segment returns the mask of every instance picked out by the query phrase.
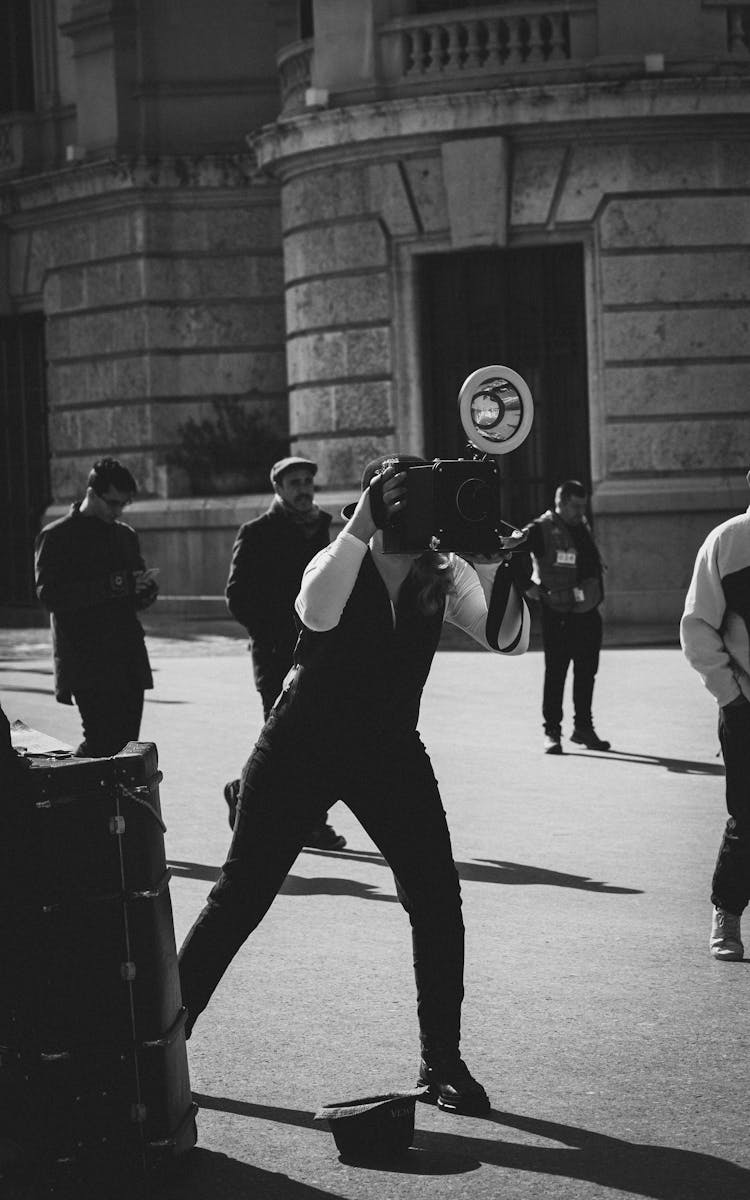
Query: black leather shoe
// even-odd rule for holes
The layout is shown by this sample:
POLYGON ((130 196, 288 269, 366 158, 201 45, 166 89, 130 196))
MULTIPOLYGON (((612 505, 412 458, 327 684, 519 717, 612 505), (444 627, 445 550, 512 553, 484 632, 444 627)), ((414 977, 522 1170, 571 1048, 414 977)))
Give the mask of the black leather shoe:
POLYGON ((228 807, 228 819, 231 830, 235 827, 236 809, 238 804, 240 780, 234 780, 229 782, 225 785, 223 790, 224 798, 228 807))
POLYGON ((435 1104, 444 1111, 466 1115, 485 1115, 491 1110, 490 1101, 484 1088, 471 1075, 466 1065, 460 1057, 447 1060, 436 1060, 431 1066, 421 1059, 417 1086, 428 1088, 424 1101, 435 1104))
POLYGON ((346 840, 343 836, 336 833, 332 826, 325 822, 314 828, 305 839, 304 846, 322 850, 342 850, 346 845, 346 840))
POLYGON ((593 728, 578 728, 573 731, 570 739, 572 742, 583 745, 588 749, 600 751, 605 751, 610 749, 611 743, 598 737, 593 728))

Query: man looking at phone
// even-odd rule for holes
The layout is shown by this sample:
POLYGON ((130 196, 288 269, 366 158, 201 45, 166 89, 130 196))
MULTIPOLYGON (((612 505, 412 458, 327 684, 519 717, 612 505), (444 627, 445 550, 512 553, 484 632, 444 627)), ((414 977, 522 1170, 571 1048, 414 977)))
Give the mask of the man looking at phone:
POLYGON ((112 458, 96 461, 89 474, 84 500, 72 504, 68 514, 46 526, 37 537, 35 551, 36 585, 38 598, 51 615, 56 695, 58 702, 78 705, 84 737, 75 754, 84 757, 104 757, 117 754, 126 743, 139 737, 145 689, 154 687, 142 627, 136 613, 152 604, 158 594, 154 571, 146 571, 136 531, 119 519, 138 491, 131 471, 112 458))

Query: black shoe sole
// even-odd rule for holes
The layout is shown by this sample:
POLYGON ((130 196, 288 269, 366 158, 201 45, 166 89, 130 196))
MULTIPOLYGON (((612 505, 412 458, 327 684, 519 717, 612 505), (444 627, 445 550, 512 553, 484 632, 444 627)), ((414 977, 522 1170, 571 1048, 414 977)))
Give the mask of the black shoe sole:
POLYGON ((434 1105, 443 1111, 455 1115, 479 1116, 486 1115, 491 1111, 491 1105, 488 1096, 468 1098, 463 1102, 459 1101, 455 1103, 449 1102, 439 1095, 439 1091, 420 1079, 416 1086, 426 1088, 425 1093, 418 1099, 422 1102, 434 1105))

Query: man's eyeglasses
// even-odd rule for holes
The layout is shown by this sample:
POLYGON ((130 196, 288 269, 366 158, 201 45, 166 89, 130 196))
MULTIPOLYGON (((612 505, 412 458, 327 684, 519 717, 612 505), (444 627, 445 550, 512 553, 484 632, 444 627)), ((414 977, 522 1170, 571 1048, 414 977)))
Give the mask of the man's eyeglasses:
POLYGON ((132 498, 122 499, 104 496, 98 497, 112 510, 121 510, 131 505, 132 501, 132 498))

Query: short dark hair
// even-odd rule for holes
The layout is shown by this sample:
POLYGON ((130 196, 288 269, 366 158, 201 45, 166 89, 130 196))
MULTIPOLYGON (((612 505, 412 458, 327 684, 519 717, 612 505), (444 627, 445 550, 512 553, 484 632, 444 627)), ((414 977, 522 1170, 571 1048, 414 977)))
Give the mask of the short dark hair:
POLYGON ((112 458, 103 458, 95 462, 88 476, 87 486, 91 488, 97 496, 101 496, 111 487, 122 493, 134 494, 138 491, 136 482, 130 471, 118 461, 112 458))
POLYGON ((558 486, 555 497, 556 501, 563 503, 573 497, 580 498, 586 498, 588 494, 586 487, 579 481, 574 479, 570 479, 563 482, 558 486))

